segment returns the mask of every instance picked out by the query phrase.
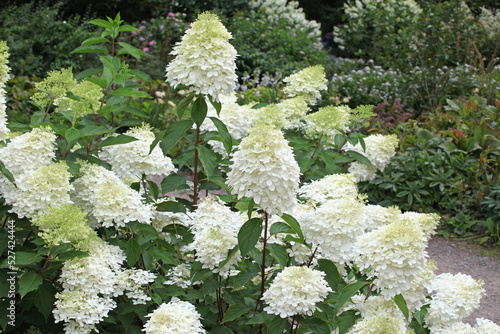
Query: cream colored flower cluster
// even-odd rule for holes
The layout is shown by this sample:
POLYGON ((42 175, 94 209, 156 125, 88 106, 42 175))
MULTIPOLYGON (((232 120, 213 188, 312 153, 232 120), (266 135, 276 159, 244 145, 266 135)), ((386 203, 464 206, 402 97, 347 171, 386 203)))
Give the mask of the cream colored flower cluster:
POLYGON ((283 90, 286 95, 287 93, 290 97, 303 96, 305 100, 308 104, 316 104, 321 97, 321 91, 327 90, 326 82, 327 82, 324 68, 320 65, 314 65, 316 66, 311 66, 304 69, 283 79, 286 84, 283 90))
POLYGON ((285 318, 297 315, 311 315, 315 312, 317 303, 323 301, 332 290, 324 278, 325 273, 321 271, 315 270, 305 267, 290 266, 285 268, 282 272, 278 273, 267 290, 263 293, 263 298, 268 306, 264 309, 267 313, 279 315, 280 317, 285 318))
POLYGON ((8 65, 9 49, 5 41, 0 41, 0 140, 5 140, 5 135, 10 131, 7 127, 6 102, 5 96, 6 92, 5 89, 5 85, 9 77, 10 68, 8 65))
POLYGON ((309 183, 302 186, 298 191, 298 193, 303 199, 311 201, 318 204, 322 204, 330 200, 336 200, 345 197, 356 197, 358 194, 358 189, 353 174, 332 174, 334 175, 329 175, 321 179, 312 181, 309 183))
POLYGON ((304 97, 302 96, 299 96, 291 98, 282 100, 278 105, 283 111, 287 122, 283 129, 297 130, 300 131, 304 130, 306 126, 303 121, 310 110, 304 97))
POLYGON ((389 161, 396 153, 396 149, 399 143, 396 135, 382 135, 378 134, 366 137, 364 140, 366 147, 366 153, 363 149, 360 143, 359 143, 354 146, 350 143, 346 143, 343 148, 346 151, 354 151, 363 154, 369 159, 373 166, 373 167, 365 165, 359 162, 353 162, 349 168, 349 172, 354 175, 358 181, 367 181, 372 179, 375 177, 377 170, 383 171, 389 161))
POLYGON ((206 333, 200 321, 200 315, 196 310, 195 306, 188 302, 182 301, 175 297, 168 303, 164 303, 157 308, 154 312, 146 316, 150 318, 148 322, 145 325, 143 331, 147 334, 163 334, 167 333, 186 334, 202 334, 206 333))
POLYGON ((139 140, 123 144, 107 146, 103 147, 99 153, 99 158, 112 165, 112 171, 123 180, 140 180, 143 174, 148 175, 167 175, 177 170, 168 156, 164 156, 161 148, 157 145, 149 155, 150 146, 155 139, 155 135, 149 125, 144 124, 140 127, 133 127, 124 134, 135 138, 139 140))
POLYGON ((290 212, 296 204, 296 191, 298 187, 300 171, 291 149, 280 130, 270 129, 263 125, 250 128, 250 135, 241 141, 237 151, 232 158, 233 163, 232 170, 228 173, 227 184, 232 188, 239 198, 246 197, 252 197, 256 203, 270 214, 290 212))
POLYGON ((182 40, 175 45, 171 54, 177 57, 166 67, 167 75, 167 81, 175 88, 180 84, 188 86, 188 89, 198 93, 211 95, 217 101, 220 94, 228 94, 234 91, 236 86, 237 77, 235 73, 236 65, 235 61, 237 53, 235 49, 228 41, 232 36, 223 25, 215 14, 206 12, 199 15, 197 19, 182 38, 182 40))
POLYGON ((80 175, 72 184, 75 190, 70 193, 72 201, 83 208, 81 209, 88 214, 89 224, 94 228, 100 226, 108 227, 113 225, 122 226, 131 221, 136 221, 149 224, 152 218, 152 207, 143 203, 140 194, 129 187, 125 184, 112 172, 100 166, 87 163, 82 163, 80 171, 80 175))
POLYGON ((332 105, 320 108, 317 112, 309 114, 305 117, 306 123, 306 136, 313 139, 317 138, 324 135, 330 143, 334 142, 335 135, 339 134, 348 130, 347 125, 350 122, 351 110, 348 106, 330 106, 332 105))

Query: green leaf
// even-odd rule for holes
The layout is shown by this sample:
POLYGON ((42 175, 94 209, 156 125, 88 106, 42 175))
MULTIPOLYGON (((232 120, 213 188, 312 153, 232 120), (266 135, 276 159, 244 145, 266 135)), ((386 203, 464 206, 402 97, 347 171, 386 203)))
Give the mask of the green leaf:
POLYGON ((238 318, 252 310, 250 307, 245 304, 234 304, 236 305, 231 305, 224 315, 222 322, 223 323, 234 320, 238 318))
POLYGON ((131 97, 148 98, 152 98, 147 92, 125 87, 126 88, 119 88, 113 91, 111 94, 131 97))
POLYGON ((23 266, 33 264, 38 262, 42 260, 42 257, 36 253, 22 252, 16 252, 15 257, 15 261, 16 265, 21 266, 23 266))
POLYGON ((165 212, 172 212, 176 213, 179 212, 186 213, 186 208, 181 203, 173 201, 167 201, 165 202, 159 203, 156 207, 157 212, 158 211, 165 212))
POLYGON ((26 272, 20 277, 18 281, 19 287, 19 292, 22 298, 28 293, 34 290, 38 289, 38 288, 43 282, 43 278, 40 276, 32 272, 26 272))
POLYGON ((98 126, 91 124, 92 125, 87 125, 78 129, 82 137, 86 137, 95 136, 108 133, 108 129, 104 126, 98 126))
POLYGON ((199 159, 201 163, 205 173, 208 179, 209 178, 210 179, 217 165, 217 157, 214 152, 204 146, 197 146, 196 149, 198 150, 199 154, 199 159))
POLYGON ((123 25, 118 28, 118 32, 124 32, 137 31, 138 29, 130 25, 123 25))
POLYGON ((141 253, 141 248, 138 242, 135 238, 130 238, 132 239, 129 239, 126 245, 126 250, 127 262, 129 266, 133 266, 136 264, 140 257, 141 253))
POLYGON ((409 320, 409 311, 406 302, 404 298, 401 294, 394 296, 394 301, 396 304, 400 309, 407 320, 409 320))
POLYGON ((32 115, 30 124, 33 125, 38 124, 42 124, 44 117, 45 119, 45 114, 39 110, 32 115))
POLYGON ((305 328, 311 330, 308 332, 319 333, 330 333, 331 331, 327 323, 321 319, 317 317, 308 317, 304 319, 303 319, 300 324, 305 328))
POLYGON ((15 180, 12 174, 5 166, 1 160, 0 163, 0 170, 2 173, 9 181, 15 185, 15 180))
POLYGON ((342 134, 336 134, 334 138, 334 142, 337 149, 339 149, 343 146, 346 141, 346 136, 342 134))
POLYGON ((85 70, 76 75, 75 79, 79 81, 85 78, 90 77, 94 75, 98 74, 102 72, 102 68, 91 68, 86 70, 85 70))
POLYGON ((170 174, 162 180, 161 184, 162 194, 166 194, 166 193, 178 190, 189 189, 189 187, 187 184, 187 178, 185 175, 179 174, 170 174))
POLYGON ((136 138, 131 136, 120 134, 119 135, 107 137, 99 144, 99 147, 102 147, 116 145, 128 143, 139 140, 136 138))
POLYGON ((65 133, 65 137, 68 144, 69 144, 81 137, 79 130, 73 127, 68 129, 67 129, 65 133))
POLYGON ((365 164, 365 165, 373 167, 373 166, 369 159, 365 156, 364 155, 354 151, 346 151, 346 154, 353 158, 359 162, 365 164))
POLYGON ((325 278, 329 285, 331 287, 333 291, 337 291, 340 283, 343 281, 341 276, 336 266, 332 261, 325 259, 320 259, 318 260, 319 270, 323 271, 326 274, 325 278))
POLYGON ((425 317, 428 311, 429 305, 424 305, 421 309, 415 312, 414 312, 412 320, 409 326, 409 327, 415 331, 415 334, 426 334, 430 333, 428 329, 424 327, 425 322, 425 317))
POLYGON ((290 326, 287 318, 282 318, 279 316, 275 316, 271 322, 267 325, 267 334, 282 334, 287 326, 290 326))
POLYGON ((258 241, 261 235, 262 231, 262 222, 263 222, 262 218, 252 218, 243 224, 238 233, 238 246, 240 250, 241 256, 243 257, 250 251, 254 248, 258 241))
POLYGON ((196 93, 192 92, 190 94, 183 99, 177 104, 176 113, 179 119, 182 119, 182 117, 185 111, 194 98, 195 94, 196 93))
POLYGON ((136 48, 129 44, 124 42, 118 42, 119 45, 124 49, 120 49, 118 53, 118 55, 123 54, 129 54, 135 58, 139 61, 141 61, 141 56, 146 55, 148 54, 141 50, 136 48))
POLYGON ((87 45, 88 45, 105 42, 109 42, 110 41, 106 38, 102 37, 92 37, 85 40, 81 43, 82 46, 87 45))
POLYGON ((101 77, 96 76, 92 76, 87 78, 87 81, 91 82, 97 85, 103 89, 105 89, 107 88, 107 84, 105 80, 101 77))
POLYGON ((258 109, 263 108, 269 105, 268 103, 258 103, 254 105, 253 104, 252 109, 258 109))
POLYGON ((209 96, 209 100, 214 108, 215 108, 217 115, 218 116, 219 116, 222 108, 222 103, 220 101, 216 101, 210 94, 209 96))
POLYGON ((369 282, 361 280, 352 283, 345 286, 339 291, 339 295, 335 307, 335 313, 337 313, 344 304, 351 299, 351 297, 357 293, 360 289, 369 284, 371 283, 369 282))
POLYGON ((203 122, 206 117, 208 109, 205 99, 203 95, 201 95, 194 101, 193 106, 191 112, 191 117, 194 122, 197 126, 199 128, 203 122))
POLYGON ((83 45, 79 47, 78 47, 70 53, 102 53, 106 54, 108 51, 108 49, 106 47, 97 45, 83 45))
POLYGON ((356 315, 357 310, 348 310, 339 315, 336 324, 339 329, 339 334, 346 334, 361 316, 360 315, 356 315))
POLYGON ((278 263, 283 268, 287 266, 289 258, 287 251, 285 246, 271 243, 267 244, 266 248, 270 251, 271 255, 278 263))
POLYGON ((224 123, 219 119, 214 117, 209 117, 217 128, 218 131, 222 138, 222 141, 228 155, 231 153, 232 149, 232 138, 228 131, 228 130, 224 123))
POLYGON ((305 243, 303 233, 301 229, 300 225, 296 219, 290 215, 285 213, 281 217, 294 231, 299 237, 299 239, 303 242, 301 243, 305 243))
POLYGON ((170 124, 165 133, 161 142, 161 146, 164 154, 165 155, 173 148, 182 137, 186 135, 187 130, 191 128, 193 124, 193 120, 182 120, 175 123, 170 124))
POLYGON ((293 233, 293 231, 290 226, 284 223, 280 222, 277 222, 272 224, 270 230, 270 234, 273 235, 280 233, 293 233))
POLYGON ((113 29, 113 25, 109 22, 102 19, 95 19, 89 22, 90 23, 106 29, 111 30, 113 29))
POLYGON ((60 261, 67 261, 76 258, 82 258, 91 256, 87 253, 87 252, 75 250, 70 250, 68 251, 63 253, 57 256, 57 259, 60 261))
POLYGON ((45 285, 41 285, 35 293, 34 296, 34 302, 35 306, 38 310, 45 318, 46 321, 51 314, 54 307, 53 304, 55 300, 54 296, 50 290, 45 285))
POLYGON ((146 73, 142 71, 135 69, 130 69, 129 72, 131 74, 137 78, 145 82, 147 82, 152 81, 151 77, 146 73))

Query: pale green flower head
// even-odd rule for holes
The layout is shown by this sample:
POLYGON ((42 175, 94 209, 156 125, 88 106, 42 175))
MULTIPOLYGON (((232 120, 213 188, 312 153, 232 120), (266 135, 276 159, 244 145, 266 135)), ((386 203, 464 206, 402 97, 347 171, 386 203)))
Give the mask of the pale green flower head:
POLYGON ((9 78, 10 67, 8 65, 9 49, 7 45, 6 41, 0 41, 0 88, 3 88, 6 82, 9 78))
POLYGON ((388 315, 380 315, 365 319, 361 320, 354 325, 348 333, 349 334, 405 334, 407 333, 402 320, 388 315))
POLYGON ((323 66, 319 65, 315 65, 304 69, 297 73, 283 79, 283 81, 287 84, 284 88, 284 92, 291 97, 298 96, 303 96, 308 104, 316 104, 321 97, 320 91, 327 89, 326 82, 327 82, 325 72, 323 66))
POLYGON ((43 108, 44 108, 53 103, 57 104, 60 99, 66 96, 67 92, 72 90, 77 84, 76 80, 73 78, 72 67, 64 69, 52 71, 48 72, 48 77, 34 85, 37 91, 31 98, 35 102, 43 108))
POLYGON ((285 114, 282 108, 275 104, 271 104, 263 108, 258 109, 255 115, 254 121, 253 125, 266 125, 269 127, 280 130, 286 125, 286 121, 285 114))
POLYGON ((101 87, 89 81, 84 81, 70 88, 69 91, 80 99, 76 100, 66 97, 62 97, 57 101, 58 111, 70 111, 77 117, 81 117, 95 112, 99 109, 103 95, 101 87))
POLYGON ((81 208, 74 204, 69 204, 54 208, 51 208, 49 213, 38 216, 33 220, 33 224, 40 228, 39 236, 43 239, 48 246, 56 246, 65 243, 71 243, 75 248, 86 251, 90 250, 86 245, 92 245, 91 240, 98 238, 97 234, 87 225, 86 214, 82 212, 81 208))
POLYGON ((369 121, 372 117, 377 115, 373 112, 373 105, 361 105, 352 110, 351 111, 351 121, 354 122, 361 122, 362 120, 362 126, 367 127, 365 126, 369 126, 369 121))
POLYGON ((294 98, 285 99, 277 105, 284 111, 287 122, 285 129, 291 129, 302 130, 305 126, 302 120, 305 120, 307 114, 310 110, 304 97, 302 96, 292 97, 294 98))
POLYGON ((306 136, 312 139, 316 138, 322 135, 327 137, 329 141, 333 142, 335 135, 347 130, 347 124, 350 120, 350 108, 346 106, 327 106, 319 109, 317 112, 310 114, 306 116, 306 136))
POLYGON ((216 15, 209 12, 206 12, 199 15, 197 19, 182 38, 181 42, 177 43, 171 54, 177 57, 166 67, 167 75, 167 81, 175 88, 180 84, 185 85, 192 91, 198 93, 211 95, 217 102, 219 94, 229 94, 235 90, 237 78, 235 71, 236 67, 235 61, 237 53, 235 49, 228 41, 232 37, 216 15))

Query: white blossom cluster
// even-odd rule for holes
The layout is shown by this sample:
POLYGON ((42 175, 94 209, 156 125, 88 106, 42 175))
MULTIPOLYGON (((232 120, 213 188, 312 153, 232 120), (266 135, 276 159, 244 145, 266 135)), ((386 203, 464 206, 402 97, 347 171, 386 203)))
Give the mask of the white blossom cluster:
POLYGON ((5 85, 9 78, 10 67, 8 65, 8 59, 9 55, 8 51, 9 49, 5 41, 0 41, 0 140, 4 141, 7 134, 10 131, 7 127, 6 102, 5 96, 6 92, 5 89, 5 85))
POLYGON ((312 315, 316 309, 316 303, 323 301, 332 290, 324 278, 325 273, 305 267, 290 266, 286 268, 276 276, 267 290, 263 293, 263 298, 268 306, 264 308, 267 313, 279 315, 280 317, 285 318, 295 315, 312 315))
POLYGON ((435 329, 449 327, 455 323, 460 322, 466 317, 470 315, 479 305, 480 300, 485 290, 482 288, 483 282, 474 280, 472 277, 460 273, 455 275, 448 273, 444 273, 439 275, 431 282, 430 289, 436 293, 432 297, 426 318, 426 323, 433 332, 435 329))
POLYGON ((293 98, 285 99, 279 103, 278 102, 278 107, 282 109, 285 115, 287 123, 284 127, 284 129, 296 130, 301 131, 305 129, 305 125, 303 121, 310 110, 304 97, 302 96, 298 96, 293 98))
POLYGON ((388 162, 396 153, 396 148, 398 144, 398 140, 396 135, 382 135, 379 134, 366 137, 364 140, 366 147, 366 153, 364 150, 360 143, 359 143, 354 146, 347 142, 342 149, 346 151, 354 151, 365 155, 369 159, 373 166, 373 167, 365 165, 357 161, 352 163, 348 170, 352 174, 356 177, 357 181, 367 181, 374 178, 377 170, 383 171, 388 162))
MULTIPOLYGON (((169 233, 163 232, 163 230, 166 226, 173 225, 179 225, 188 227, 191 223, 191 219, 184 213, 180 212, 175 212, 152 210, 152 219, 151 224, 156 230, 159 236, 165 240, 169 242, 171 241, 169 233)), ((176 200, 172 197, 162 197, 154 201, 154 205, 158 205, 164 202, 176 200)))
POLYGON ((327 82, 324 69, 321 65, 314 65, 316 66, 311 66, 304 69, 283 79, 286 84, 283 90, 283 92, 291 97, 299 96, 303 96, 305 100, 309 104, 316 104, 321 97, 321 91, 327 90, 327 82))
POLYGON ((143 204, 140 194, 133 190, 125 184, 112 172, 100 166, 86 163, 83 163, 80 169, 80 177, 73 182, 74 190, 70 193, 72 201, 83 208, 81 209, 88 214, 89 224, 93 227, 103 226, 106 227, 113 226, 113 222, 118 226, 125 226, 126 222, 135 221, 143 223, 150 223, 152 216, 152 210, 151 205, 143 204))
POLYGON ((196 310, 195 306, 188 302, 182 301, 175 297, 168 303, 164 303, 157 308, 154 312, 146 316, 150 318, 144 327, 143 331, 147 334, 163 334, 167 333, 186 334, 202 334, 206 333, 200 321, 200 315, 196 310))
POLYGON ((379 315, 359 321, 346 333, 349 334, 376 334, 380 333, 401 334, 407 334, 403 321, 399 318, 391 315, 383 314, 384 315, 379 315))
POLYGON ((351 109, 347 106, 344 105, 340 106, 330 106, 332 105, 320 108, 317 112, 309 114, 305 117, 306 125, 306 137, 315 139, 323 135, 331 143, 333 143, 336 135, 348 130, 347 124, 350 122, 351 114, 351 109))
POLYGON ((150 146, 154 140, 155 136, 149 125, 144 124, 140 127, 136 127, 129 130, 124 134, 138 139, 138 140, 124 144, 107 146, 103 147, 99 153, 100 159, 111 164, 114 173, 123 180, 140 180, 143 174, 148 175, 167 175, 177 170, 168 156, 164 156, 161 148, 157 145, 149 155, 150 146))
POLYGON ((298 194, 303 198, 318 204, 323 204, 328 201, 335 200, 345 197, 356 197, 358 194, 358 189, 353 174, 332 174, 334 175, 329 175, 321 179, 312 181, 309 183, 304 185, 298 190, 298 194))
POLYGON ((320 43, 321 31, 321 25, 313 20, 307 20, 303 11, 299 6, 299 1, 274 0, 251 0, 250 5, 255 9, 260 9, 264 11, 268 19, 275 20, 285 19, 289 24, 291 26, 297 27, 301 30, 307 32, 310 38, 315 38, 319 44, 320 43))
POLYGON ((228 41, 232 36, 223 25, 215 14, 206 12, 199 15, 196 21, 192 24, 190 29, 183 35, 182 40, 175 45, 171 54, 177 57, 167 66, 166 71, 167 81, 175 88, 180 84, 188 86, 189 89, 199 94, 206 94, 210 95, 217 100, 220 94, 228 94, 235 90, 237 78, 235 61, 237 53, 235 49, 228 41))
POLYGON ((126 291, 127 297, 131 298, 134 304, 144 304, 150 299, 142 289, 142 286, 152 282, 156 276, 140 269, 121 269, 121 265, 125 259, 125 255, 119 247, 110 245, 97 238, 86 249, 90 256, 66 261, 63 266, 59 280, 64 290, 56 295, 55 309, 52 311, 56 322, 65 321, 65 332, 69 334, 74 333, 87 334, 96 329, 95 326, 105 318, 112 309, 117 305, 113 298, 121 295, 126 291))
POLYGON ((168 279, 162 284, 169 285, 175 285, 179 287, 184 289, 194 285, 203 283, 200 281, 196 281, 192 282, 190 279, 190 268, 191 270, 190 264, 182 263, 168 270, 165 276, 168 279))
POLYGON ((298 187, 300 172, 298 164, 295 160, 292 150, 281 131, 261 125, 251 128, 249 136, 242 140, 232 158, 233 163, 232 170, 228 173, 227 184, 231 187, 240 199, 244 196, 253 198, 255 202, 270 214, 290 212, 296 204, 296 191, 298 187))
POLYGON ((363 212, 366 225, 367 229, 367 232, 371 231, 400 219, 402 214, 398 207, 384 207, 377 205, 372 205, 368 204, 363 207, 363 212))

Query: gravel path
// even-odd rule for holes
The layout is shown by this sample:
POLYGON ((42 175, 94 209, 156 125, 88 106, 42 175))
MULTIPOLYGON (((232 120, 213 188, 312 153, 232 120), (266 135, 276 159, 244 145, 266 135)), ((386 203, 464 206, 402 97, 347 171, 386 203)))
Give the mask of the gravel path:
POLYGON ((427 250, 430 258, 434 259, 438 269, 435 274, 448 272, 454 274, 460 273, 469 275, 476 279, 480 279, 484 281, 484 287, 487 293, 481 298, 480 307, 464 320, 468 323, 474 324, 476 318, 484 317, 500 325, 500 261, 487 256, 480 253, 482 247, 467 244, 466 242, 456 241, 447 241, 441 238, 434 238, 429 243, 427 250))

